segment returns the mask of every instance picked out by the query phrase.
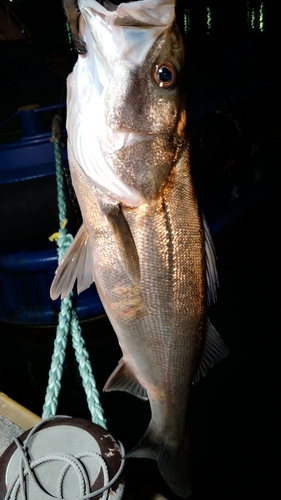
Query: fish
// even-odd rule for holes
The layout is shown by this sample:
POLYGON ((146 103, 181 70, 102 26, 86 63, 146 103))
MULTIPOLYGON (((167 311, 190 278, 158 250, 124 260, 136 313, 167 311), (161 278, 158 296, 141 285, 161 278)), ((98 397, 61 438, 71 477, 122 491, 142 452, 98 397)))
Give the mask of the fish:
POLYGON ((155 459, 162 476, 173 492, 185 499, 192 493, 190 438, 186 423, 188 404, 192 387, 213 366, 227 356, 228 349, 209 319, 207 312, 208 305, 215 300, 218 281, 215 251, 208 225, 200 209, 192 180, 184 78, 184 42, 176 23, 174 0, 143 0, 115 5, 105 1, 102 5, 95 0, 79 0, 77 19, 71 26, 80 51, 72 72, 67 79, 67 108, 68 160, 72 180, 83 218, 83 223, 57 269, 50 291, 52 299, 67 297, 77 281, 78 294, 94 282, 107 315, 117 336, 122 352, 122 358, 104 386, 104 391, 124 391, 150 403, 151 419, 144 437, 125 457, 155 459))

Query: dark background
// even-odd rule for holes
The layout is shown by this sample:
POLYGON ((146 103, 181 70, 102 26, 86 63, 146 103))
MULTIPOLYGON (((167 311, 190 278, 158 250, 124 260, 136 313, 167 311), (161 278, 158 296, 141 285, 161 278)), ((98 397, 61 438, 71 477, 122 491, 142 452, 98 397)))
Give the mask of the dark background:
MULTIPOLYGON (((257 1, 233 0, 226 1, 220 0, 177 0, 177 20, 186 41, 186 87, 188 91, 206 89, 215 86, 218 91, 242 92, 246 93, 253 78, 266 79, 273 71, 277 76, 276 65, 278 61, 278 49, 280 45, 280 19, 278 6, 274 0, 257 1)), ((37 101, 40 105, 57 102, 65 98, 65 79, 76 59, 60 0, 0 0, 0 14, 4 17, 5 5, 11 10, 10 17, 18 28, 22 30, 25 41, 17 42, 9 30, 0 32, 1 90, 1 98, 0 120, 13 112, 17 107, 37 101)))
MULTIPOLYGON (((279 324, 280 252, 279 238, 280 148, 281 133, 279 84, 280 18, 276 2, 214 1, 195 1, 178 2, 178 22, 185 36, 186 48, 186 84, 189 114, 191 118, 191 148, 195 181, 200 201, 209 221, 255 194, 254 200, 215 235, 220 283, 217 305, 211 306, 209 316, 230 350, 229 358, 218 365, 193 389, 188 416, 193 451, 194 499, 213 497, 227 499, 267 499, 279 492, 280 440, 280 328, 279 324), (245 194, 232 201, 233 186, 245 194), (264 30, 260 30, 259 14, 263 4, 264 30), (211 9, 212 26, 207 26, 207 6, 211 9), (254 182, 259 172, 262 178, 254 182)), ((20 106, 34 101, 42 105, 65 100, 65 78, 74 64, 76 57, 68 38, 64 17, 59 0, 14 1, 8 4, 30 31, 32 42, 0 42, 1 84, 0 122, 20 106)), ((43 327, 2 323, 0 327, 0 390, 36 413, 41 414, 47 384, 56 326, 43 327)), ((123 393, 102 394, 102 387, 121 356, 117 342, 106 316, 83 321, 82 327, 110 432, 128 448, 137 443, 149 423, 149 406, 123 393)), ((72 348, 69 344, 64 369, 58 413, 90 419, 72 348)), ((126 466, 128 487, 127 496, 134 493, 134 499, 151 499, 153 492, 160 492, 171 500, 175 499, 162 481, 153 462, 129 459, 126 466)))

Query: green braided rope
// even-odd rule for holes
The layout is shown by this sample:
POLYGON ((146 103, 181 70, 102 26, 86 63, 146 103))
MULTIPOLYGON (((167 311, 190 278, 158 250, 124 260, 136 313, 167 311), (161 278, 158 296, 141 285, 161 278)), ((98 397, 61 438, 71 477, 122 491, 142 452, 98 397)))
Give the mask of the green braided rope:
POLYGON ((100 403, 99 396, 96 386, 95 380, 92 373, 89 357, 82 334, 81 328, 77 319, 77 314, 75 309, 72 310, 71 326, 72 343, 79 368, 79 370, 86 396, 89 410, 91 414, 93 422, 101 426, 105 427, 105 420, 102 407, 100 403))
POLYGON ((57 191, 59 224, 59 227, 62 228, 67 214, 66 201, 64 189, 64 180, 62 167, 61 154, 60 148, 59 137, 56 137, 54 141, 54 149, 56 169, 57 191))
MULTIPOLYGON (((72 291, 68 296, 61 301, 61 307, 54 345, 54 350, 52 358, 47 389, 43 409, 42 418, 49 418, 55 416, 57 409, 62 377, 68 333, 71 332, 73 346, 88 404, 89 409, 93 422, 106 428, 106 421, 100 401, 88 354, 82 334, 76 311, 73 307, 72 302, 72 291)), ((59 215, 60 228, 57 241, 58 251, 58 260, 61 261, 73 238, 64 227, 66 216, 66 203, 64 189, 64 181, 61 160, 60 141, 58 135, 54 141, 55 156, 59 215)))
POLYGON ((61 302, 61 306, 54 344, 54 349, 51 362, 51 366, 49 372, 49 376, 48 385, 46 390, 45 401, 43 408, 42 418, 44 419, 52 417, 56 415, 58 403, 58 399, 61 387, 61 381, 66 350, 68 333, 70 325, 72 302, 72 292, 70 295, 64 298, 61 302))

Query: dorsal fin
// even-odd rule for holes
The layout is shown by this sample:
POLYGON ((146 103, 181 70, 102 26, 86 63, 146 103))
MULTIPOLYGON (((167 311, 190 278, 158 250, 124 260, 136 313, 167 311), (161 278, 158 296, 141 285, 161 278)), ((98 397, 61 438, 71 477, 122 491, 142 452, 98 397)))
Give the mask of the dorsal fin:
POLYGON ((197 384, 201 377, 205 377, 207 371, 211 368, 217 363, 225 359, 228 355, 229 351, 225 344, 216 330, 207 317, 206 334, 202 354, 199 366, 192 381, 197 384))
POLYGON ((77 278, 77 289, 78 293, 82 292, 92 284, 94 280, 92 251, 90 246, 89 237, 84 225, 82 225, 79 230, 57 269, 50 291, 51 299, 56 300, 60 294, 62 299, 66 297, 72 290, 75 282, 77 278))

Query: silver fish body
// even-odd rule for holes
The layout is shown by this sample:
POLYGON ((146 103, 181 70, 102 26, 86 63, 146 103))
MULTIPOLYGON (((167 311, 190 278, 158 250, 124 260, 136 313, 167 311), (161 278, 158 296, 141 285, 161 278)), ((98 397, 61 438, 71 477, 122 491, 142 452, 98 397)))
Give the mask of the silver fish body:
POLYGON ((84 21, 81 34, 85 39, 88 52, 68 80, 68 152, 72 179, 83 217, 83 225, 57 271, 51 290, 51 297, 68 295, 77 277, 78 291, 84 289, 94 280, 102 302, 118 338, 123 357, 105 385, 105 390, 125 390, 151 403, 151 422, 143 439, 127 456, 157 459, 160 472, 173 491, 185 499, 191 492, 191 479, 189 471, 189 441, 186 429, 186 410, 192 382, 227 354, 227 349, 207 318, 207 296, 214 298, 217 278, 212 244, 206 224, 200 213, 191 178, 183 80, 184 54, 183 41, 174 21, 174 4, 168 0, 145 0, 119 6, 107 21, 104 8, 92 0, 81 0, 79 4, 84 21), (93 93, 98 125, 89 130, 90 103, 93 93), (137 62, 133 35, 146 47, 137 62), (99 75, 98 83, 87 73, 96 56, 96 71, 99 75), (109 40, 116 47, 108 55, 104 40, 109 40), (156 10, 155 17, 150 17, 153 4, 156 10), (145 39, 149 30, 153 33, 150 40, 145 39), (117 43, 125 39, 123 49, 117 43), (111 40, 115 26, 118 31, 111 40), (80 85, 84 77, 84 88, 80 85))

